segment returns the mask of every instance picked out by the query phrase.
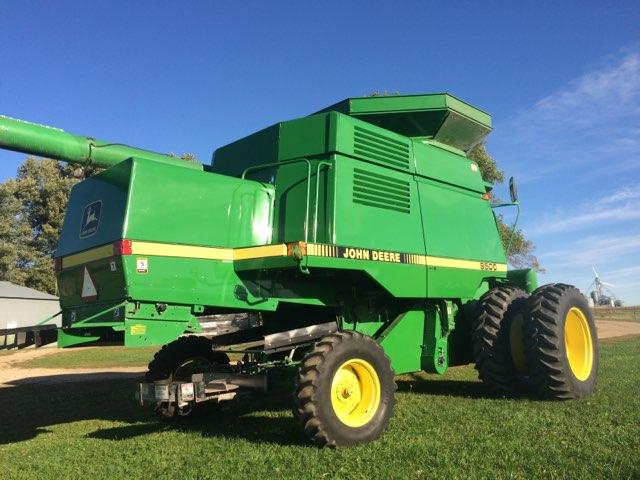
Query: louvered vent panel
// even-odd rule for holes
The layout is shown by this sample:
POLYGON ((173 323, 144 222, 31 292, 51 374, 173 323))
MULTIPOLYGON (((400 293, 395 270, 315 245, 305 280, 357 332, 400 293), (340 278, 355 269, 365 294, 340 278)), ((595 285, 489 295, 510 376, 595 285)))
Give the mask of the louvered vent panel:
POLYGON ((366 159, 388 166, 396 168, 406 169, 410 169, 410 149, 408 144, 398 140, 376 132, 355 125, 354 130, 354 153, 366 159))
POLYGON ((406 213, 410 213, 410 187, 409 182, 393 178, 383 175, 356 168, 354 169, 353 198, 354 203, 406 213))

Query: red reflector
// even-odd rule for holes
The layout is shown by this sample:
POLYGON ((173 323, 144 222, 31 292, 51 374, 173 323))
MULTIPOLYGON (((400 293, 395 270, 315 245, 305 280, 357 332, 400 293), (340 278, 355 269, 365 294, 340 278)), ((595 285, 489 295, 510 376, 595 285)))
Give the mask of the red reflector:
POLYGON ((54 265, 55 271, 61 271, 62 269, 62 257, 58 257, 54 259, 54 265))
POLYGON ((123 239, 113 243, 113 256, 122 255, 132 255, 132 240, 123 239))

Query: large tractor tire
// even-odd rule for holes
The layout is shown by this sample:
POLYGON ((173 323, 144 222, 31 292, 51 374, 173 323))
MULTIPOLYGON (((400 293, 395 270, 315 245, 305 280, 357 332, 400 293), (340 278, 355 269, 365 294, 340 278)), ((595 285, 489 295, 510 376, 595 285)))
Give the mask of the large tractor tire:
MULTIPOLYGON (((163 346, 156 354, 148 366, 148 370, 145 376, 145 381, 150 382, 161 380, 178 381, 189 381, 192 374, 220 370, 224 371, 228 369, 229 359, 226 353, 212 351, 212 341, 204 337, 189 336, 183 337, 163 346)), ((187 416, 192 414, 196 411, 195 407, 190 406, 184 409, 169 409, 164 403, 158 403, 155 408, 157 416, 165 421, 178 416, 187 416)), ((198 406, 197 410, 203 412, 206 406, 198 406)))
POLYGON ((537 394, 544 398, 559 399, 575 399, 582 398, 592 393, 595 387, 598 368, 598 341, 595 323, 586 299, 575 287, 563 284, 550 284, 541 287, 534 291, 529 300, 527 306, 524 324, 525 351, 531 384, 537 394))
POLYGON ((526 369, 522 336, 522 314, 528 295, 521 289, 508 286, 502 286, 491 289, 482 296, 478 303, 472 329, 472 346, 475 364, 480 379, 493 390, 501 394, 510 394, 516 392, 522 388, 521 380, 526 369))
POLYGON ((294 414, 303 428, 306 438, 317 445, 331 447, 350 446, 377 439, 386 428, 393 412, 396 386, 390 361, 379 344, 369 337, 356 332, 344 331, 324 337, 306 356, 300 365, 294 383, 294 414))

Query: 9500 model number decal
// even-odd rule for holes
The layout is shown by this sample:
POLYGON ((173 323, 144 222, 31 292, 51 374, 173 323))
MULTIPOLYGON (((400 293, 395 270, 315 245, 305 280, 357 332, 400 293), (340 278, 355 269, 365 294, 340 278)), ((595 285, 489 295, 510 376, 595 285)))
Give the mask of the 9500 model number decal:
POLYGON ((480 264, 480 270, 497 271, 498 269, 498 265, 497 263, 489 262, 479 262, 480 264))

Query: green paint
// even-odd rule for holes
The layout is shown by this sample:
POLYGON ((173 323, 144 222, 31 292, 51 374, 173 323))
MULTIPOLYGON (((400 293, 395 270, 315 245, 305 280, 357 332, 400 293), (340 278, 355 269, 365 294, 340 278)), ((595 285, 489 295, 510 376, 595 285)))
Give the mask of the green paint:
POLYGON ((509 282, 521 288, 529 293, 533 292, 538 286, 537 276, 537 272, 533 269, 520 269, 518 270, 510 270, 507 275, 509 282))
POLYGON ((401 314, 389 325, 378 339, 379 342, 391 360, 391 364, 393 369, 396 374, 400 374, 414 372, 422 370, 422 343, 424 331, 426 326, 425 317, 425 312, 421 310, 412 310, 401 314))
POLYGON ((27 153, 43 157, 67 161, 71 163, 86 164, 92 164, 103 167, 110 167, 130 157, 146 158, 154 162, 198 170, 202 170, 202 165, 188 162, 170 156, 115 143, 106 142, 87 137, 72 135, 60 129, 37 124, 0 115, 0 148, 14 151, 27 153))
POLYGON ((335 313, 344 329, 353 329, 376 338, 386 351, 397 374, 422 370, 444 373, 450 361, 461 364, 469 358, 465 313, 455 307, 478 297, 492 284, 505 282, 532 288, 536 282, 532 272, 501 272, 488 269, 425 265, 425 257, 505 264, 506 260, 490 204, 481 197, 487 188, 476 165, 463 154, 492 129, 489 115, 447 94, 348 99, 307 117, 281 122, 215 150, 210 168, 162 155, 72 135, 60 130, 0 117, 0 147, 83 164, 92 163, 109 168, 77 185, 72 192, 57 253, 65 261, 101 249, 102 256, 67 264, 57 275, 64 321, 59 346, 68 346, 118 337, 127 346, 160 345, 184 333, 200 331, 197 315, 233 311, 275 312, 282 306, 321 306, 335 313), (233 249, 290 243, 296 242, 296 256, 264 256, 233 260, 233 249), (114 251, 112 245, 123 239, 164 247, 148 253, 114 251), (306 255, 297 242, 309 242, 335 248, 336 255, 306 255), (86 269, 97 289, 97 299, 81 298, 86 269), (209 258, 188 247, 216 248, 221 256, 209 258), (100 217, 91 229, 86 225, 89 214, 100 217), (411 255, 420 257, 422 262, 404 261, 411 255))
POLYGON ((424 344, 422 359, 422 369, 430 373, 444 374, 448 366, 448 342, 446 336, 446 329, 442 326, 443 309, 439 308, 442 304, 438 305, 429 305, 425 313, 426 321, 425 321, 424 344))

